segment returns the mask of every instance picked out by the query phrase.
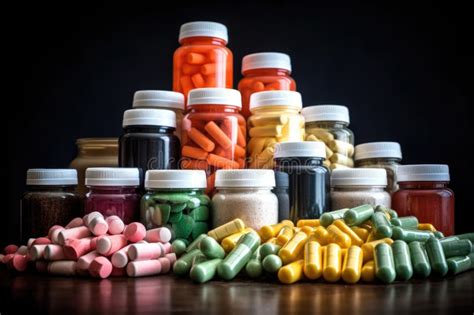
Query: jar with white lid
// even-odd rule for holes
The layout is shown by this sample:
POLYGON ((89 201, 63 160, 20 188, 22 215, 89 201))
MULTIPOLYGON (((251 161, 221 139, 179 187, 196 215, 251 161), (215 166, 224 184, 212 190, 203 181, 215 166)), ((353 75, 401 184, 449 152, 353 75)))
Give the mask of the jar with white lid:
POLYGON ((352 169, 338 169, 333 171, 331 175, 331 202, 332 210, 337 210, 345 208, 351 208, 366 204, 370 204, 374 206, 380 205, 391 208, 391 198, 389 193, 385 190, 387 185, 387 178, 385 169, 375 168, 354 168, 352 169))
POLYGON ((387 192, 392 193, 398 190, 397 177, 397 169, 402 159, 402 154, 400 144, 396 142, 372 142, 357 145, 355 148, 355 152, 354 159, 356 167, 361 168, 384 168, 387 172, 387 192))
POLYGON ((217 227, 230 221, 239 218, 243 220, 247 226, 257 230, 266 225, 270 225, 278 223, 278 200, 272 189, 275 185, 275 176, 273 170, 242 169, 244 170, 217 170, 215 184, 217 192, 212 199, 212 213, 213 227, 217 227))

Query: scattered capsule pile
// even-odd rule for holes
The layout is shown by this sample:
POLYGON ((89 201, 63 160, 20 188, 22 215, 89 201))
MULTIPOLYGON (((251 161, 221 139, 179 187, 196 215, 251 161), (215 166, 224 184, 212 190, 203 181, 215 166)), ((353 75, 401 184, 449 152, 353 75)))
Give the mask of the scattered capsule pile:
POLYGON ((246 227, 242 220, 236 219, 197 237, 188 247, 182 240, 175 240, 172 244, 173 251, 180 257, 174 265, 173 270, 176 275, 182 276, 189 275, 191 279, 199 283, 203 283, 217 277, 226 280, 231 280, 241 273, 245 273, 248 277, 257 278, 267 275, 276 275, 281 283, 290 284, 304 279, 315 280, 321 278, 328 282, 336 282, 340 280, 352 284, 361 281, 391 283, 396 280, 405 281, 413 277, 422 278, 431 276, 443 277, 449 273, 454 275, 474 268, 474 254, 473 249, 474 233, 446 237, 429 223, 419 223, 416 217, 399 217, 395 211, 381 206, 362 205, 351 209, 345 209, 324 213, 320 219, 300 220, 295 227, 292 221, 286 220, 274 225, 262 227, 258 232, 246 227))

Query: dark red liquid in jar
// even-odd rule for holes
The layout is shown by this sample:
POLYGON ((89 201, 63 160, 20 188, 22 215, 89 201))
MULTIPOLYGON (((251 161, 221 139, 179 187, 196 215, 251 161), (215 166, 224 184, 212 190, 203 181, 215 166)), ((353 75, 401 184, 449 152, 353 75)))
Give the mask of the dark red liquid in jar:
POLYGON ((392 208, 398 212, 399 216, 416 216, 420 223, 429 223, 433 224, 435 228, 447 236, 454 234, 454 226, 455 222, 454 213, 454 192, 447 187, 447 182, 419 182, 399 182, 400 189, 392 195, 392 208))

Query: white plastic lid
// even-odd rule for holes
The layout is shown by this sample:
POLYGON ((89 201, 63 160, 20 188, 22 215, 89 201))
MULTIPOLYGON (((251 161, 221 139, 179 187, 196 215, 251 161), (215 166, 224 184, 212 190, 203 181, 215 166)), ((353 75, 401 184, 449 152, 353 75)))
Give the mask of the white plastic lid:
POLYGON ((331 187, 342 186, 387 186, 387 175, 385 169, 371 168, 352 168, 350 169, 334 169, 331 175, 331 187))
POLYGON ((275 187, 275 176, 273 170, 259 169, 242 169, 240 170, 218 170, 216 173, 215 185, 217 188, 224 187, 275 187))
POLYGON ((291 106, 300 111, 302 107, 302 98, 300 93, 295 91, 284 91, 276 90, 274 91, 266 91, 258 92, 251 94, 250 101, 250 111, 251 111, 257 108, 269 106, 291 106))
POLYGON ((185 106, 184 96, 182 93, 170 91, 160 90, 142 90, 134 92, 133 104, 133 108, 165 108, 184 110, 185 106))
POLYGON ((314 106, 306 107, 302 109, 302 113, 304 117, 306 122, 321 121, 337 121, 349 123, 350 122, 349 115, 349 111, 346 106, 338 105, 318 105, 314 106))
POLYGON ((218 105, 237 106, 235 107, 242 108, 241 99, 241 95, 239 91, 234 89, 218 88, 198 88, 190 91, 188 95, 188 106, 195 105, 205 105, 209 104, 218 105))
POLYGON ((228 43, 228 36, 227 27, 221 23, 205 21, 197 21, 193 22, 189 22, 181 25, 179 35, 179 42, 186 38, 193 37, 214 37, 219 38, 225 41, 225 43, 228 43))
POLYGON ((243 57, 242 64, 242 73, 248 70, 256 69, 273 68, 288 70, 291 74, 291 60, 289 55, 283 53, 273 52, 265 52, 263 53, 256 53, 247 55, 243 57))
POLYGON ((298 142, 287 142, 277 143, 275 146, 274 158, 300 157, 313 157, 326 158, 325 147, 324 142, 308 141, 300 141, 298 142))
POLYGON ((97 167, 93 167, 91 168, 87 168, 86 171, 85 185, 88 186, 139 186, 139 170, 136 168, 119 168, 97 167))
POLYGON ((355 151, 354 160, 360 160, 374 158, 391 158, 402 159, 402 154, 400 144, 396 142, 374 142, 370 143, 366 143, 355 146, 355 151))
POLYGON ((160 126, 176 128, 176 114, 171 110, 160 109, 140 108, 125 110, 123 117, 123 127, 136 125, 137 126, 142 126, 146 125, 151 126, 160 126))
POLYGON ((78 185, 77 172, 75 169, 28 169, 27 174, 26 185, 54 186, 57 185, 78 185))
POLYGON ((417 165, 402 165, 397 168, 397 182, 416 181, 449 181, 450 179, 449 169, 448 165, 442 164, 421 164, 417 165))
POLYGON ((145 188, 180 188, 199 189, 203 189, 207 187, 206 175, 205 171, 201 170, 150 170, 146 172, 145 179, 145 188))

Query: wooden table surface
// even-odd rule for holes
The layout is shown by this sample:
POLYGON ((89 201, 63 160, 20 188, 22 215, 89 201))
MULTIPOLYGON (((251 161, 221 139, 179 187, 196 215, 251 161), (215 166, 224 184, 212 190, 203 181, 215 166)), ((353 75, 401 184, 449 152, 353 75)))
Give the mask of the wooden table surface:
POLYGON ((69 314, 174 313, 196 313, 215 314, 238 313, 245 315, 266 313, 271 314, 285 313, 294 314, 328 313, 341 314, 371 314, 377 312, 381 314, 395 313, 438 314, 449 313, 474 315, 474 271, 443 279, 415 280, 405 283, 395 283, 390 285, 368 284, 346 285, 342 283, 330 284, 319 282, 307 282, 290 285, 279 284, 273 279, 251 281, 243 278, 229 282, 213 281, 203 285, 195 284, 188 279, 180 278, 169 275, 141 278, 112 278, 104 280, 54 277, 36 274, 12 275, 3 270, 0 273, 0 315, 19 313, 23 309, 35 310, 31 314, 69 314))

